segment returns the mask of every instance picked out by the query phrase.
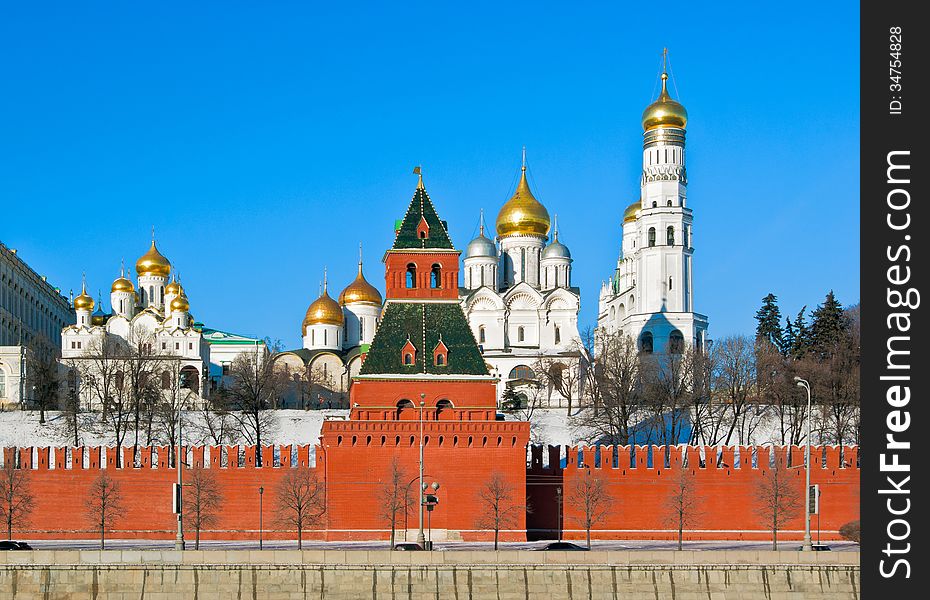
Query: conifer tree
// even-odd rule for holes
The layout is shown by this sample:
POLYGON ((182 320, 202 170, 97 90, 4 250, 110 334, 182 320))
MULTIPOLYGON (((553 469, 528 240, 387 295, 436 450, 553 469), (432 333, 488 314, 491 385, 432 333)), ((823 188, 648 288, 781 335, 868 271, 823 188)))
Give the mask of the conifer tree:
POLYGON ((781 319, 780 311, 777 302, 777 298, 774 294, 770 293, 763 300, 763 305, 757 312, 755 316, 758 323, 756 333, 757 339, 763 339, 769 342, 777 348, 780 352, 784 353, 785 349, 783 337, 783 331, 780 323, 781 319))
POLYGON ((817 307, 812 314, 812 322, 809 334, 809 346, 821 359, 832 356, 838 346, 848 334, 849 320, 842 307, 831 290, 827 295, 823 304, 817 307))
POLYGON ((794 333, 792 346, 789 350, 789 355, 796 359, 801 358, 807 353, 810 348, 810 332, 805 320, 806 304, 800 310, 794 322, 794 333))

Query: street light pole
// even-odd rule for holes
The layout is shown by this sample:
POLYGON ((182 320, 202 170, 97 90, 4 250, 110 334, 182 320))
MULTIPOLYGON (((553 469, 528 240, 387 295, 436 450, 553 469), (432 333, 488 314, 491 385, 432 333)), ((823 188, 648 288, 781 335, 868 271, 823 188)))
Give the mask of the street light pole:
POLYGON ((176 397, 178 401, 178 410, 176 464, 177 469, 178 503, 177 531, 175 545, 175 550, 185 550, 185 545, 183 526, 183 493, 181 448, 182 440, 182 412, 181 408, 182 404, 180 400, 181 395, 180 380, 180 363, 176 361, 175 385, 176 397))
POLYGON ((264 487, 260 486, 258 490, 259 492, 259 502, 260 506, 259 511, 259 549, 262 550, 263 548, 263 509, 262 511, 263 501, 262 503, 264 487))
POLYGON ((425 547, 425 543, 423 517, 424 508, 423 495, 424 491, 423 486, 424 452, 423 425, 423 412, 425 404, 425 393, 421 393, 419 420, 419 427, 420 431, 419 440, 419 483, 418 487, 419 509, 419 524, 418 529, 417 542, 421 547, 425 547))
POLYGON ((807 395, 807 440, 805 454, 806 471, 805 502, 805 533, 802 548, 805 551, 811 551, 810 512, 810 483, 811 461, 810 453, 811 449, 811 391, 809 382, 802 378, 795 376, 796 385, 805 388, 807 395))

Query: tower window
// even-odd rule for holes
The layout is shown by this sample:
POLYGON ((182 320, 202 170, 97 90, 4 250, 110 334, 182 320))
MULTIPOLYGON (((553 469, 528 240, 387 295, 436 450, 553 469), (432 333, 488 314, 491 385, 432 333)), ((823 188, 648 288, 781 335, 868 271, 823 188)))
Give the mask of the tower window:
POLYGON ((441 265, 435 264, 431 266, 430 281, 431 288, 436 289, 441 288, 441 265))
POLYGON ((360 318, 359 321, 359 339, 360 341, 364 339, 364 320, 360 318))
POLYGON ((652 226, 648 231, 648 247, 654 247, 656 244, 656 229, 652 226))
POLYGON ((555 325, 554 330, 554 340, 555 344, 560 344, 561 342, 560 329, 558 325, 555 325))
POLYGON ((656 208, 657 207, 657 203, 658 202, 654 201, 652 203, 652 208, 656 208))
POLYGON ((653 353, 653 336, 651 332, 646 331, 641 335, 640 342, 640 348, 641 352, 646 353, 653 353))
POLYGON ((517 330, 517 338, 518 342, 523 342, 525 339, 525 332, 524 327, 520 326, 517 330))
POLYGON ((667 229, 667 245, 671 246, 674 245, 674 229, 671 225, 667 229))
POLYGON ((689 241, 689 227, 685 226, 684 230, 683 231, 683 243, 684 247, 689 248, 690 248, 689 241))
POLYGON ((682 354, 684 350, 684 340, 683 335, 680 331, 676 330, 670 334, 669 341, 669 354, 682 354))
POLYGON ((478 330, 478 340, 480 344, 482 344, 486 342, 486 333, 485 326, 481 325, 478 330))
POLYGON ((442 354, 438 354, 436 357, 436 365, 439 366, 444 366, 445 364, 445 356, 442 354))
POLYGON ((674 206, 673 205, 671 200, 668 200, 667 202, 667 206, 670 207, 674 206))
POLYGON ((413 355, 410 353, 405 353, 404 356, 404 365, 413 365, 413 355))
POLYGON ((669 291, 671 291, 673 288, 672 281, 673 281, 672 277, 669 277, 668 286, 669 291))
POLYGON ((406 289, 412 289, 416 288, 416 266, 413 262, 407 265, 406 274, 406 289))

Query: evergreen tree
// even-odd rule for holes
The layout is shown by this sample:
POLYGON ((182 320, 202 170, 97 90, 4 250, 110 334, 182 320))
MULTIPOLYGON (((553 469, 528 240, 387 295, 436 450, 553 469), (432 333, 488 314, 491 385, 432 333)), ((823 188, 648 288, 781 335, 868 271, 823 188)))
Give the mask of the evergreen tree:
POLYGON ((791 317, 786 317, 786 324, 783 330, 783 341, 785 350, 784 355, 790 355, 795 346, 796 337, 795 328, 790 318, 791 317))
POLYGON ((756 333, 757 339, 762 339, 766 340, 776 347, 780 352, 785 353, 785 348, 783 336, 783 331, 780 324, 781 318, 780 312, 777 302, 777 298, 774 294, 770 293, 763 300, 763 305, 757 312, 755 316, 758 323, 756 333))
POLYGON ((799 312, 794 322, 794 333, 791 347, 789 351, 790 356, 795 359, 803 357, 807 353, 810 348, 810 332, 805 320, 806 304, 799 312))
POLYGON ((836 299, 832 289, 827 295, 823 304, 817 307, 812 314, 812 322, 809 334, 809 343, 810 349, 817 353, 821 359, 834 353, 839 343, 846 337, 849 327, 850 321, 840 304, 836 299))

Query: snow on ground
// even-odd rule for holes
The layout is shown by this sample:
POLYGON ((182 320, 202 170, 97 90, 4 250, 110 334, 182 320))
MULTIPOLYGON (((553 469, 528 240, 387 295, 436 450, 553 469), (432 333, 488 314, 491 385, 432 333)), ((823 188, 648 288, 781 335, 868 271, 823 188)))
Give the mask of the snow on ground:
MULTIPOLYGON (((25 446, 43 447, 50 446, 63 446, 73 444, 73 434, 66 419, 58 412, 50 411, 46 413, 46 424, 40 425, 38 411, 0 412, 0 447, 25 446)), ((263 436, 268 444, 289 444, 300 445, 317 443, 324 419, 346 419, 349 412, 345 409, 332 409, 319 411, 289 410, 283 409, 269 412, 274 416, 274 425, 263 436)), ((577 432, 571 425, 565 408, 554 409, 538 409, 533 416, 532 443, 557 445, 570 445, 580 442, 577 432)), ((113 433, 99 422, 99 414, 88 413, 83 415, 79 433, 80 444, 88 446, 105 446, 114 444, 113 433)), ((184 438, 198 444, 211 444, 204 436, 201 413, 191 412, 184 415, 184 438)), ((248 444, 247 440, 240 437, 226 443, 248 444)), ((156 424, 154 428, 157 443, 163 443, 156 424)), ((507 420, 518 420, 520 416, 506 413, 507 420)), ((130 433, 125 440, 131 444, 134 436, 130 433)), ((145 437, 143 433, 140 438, 144 443, 145 437)))

